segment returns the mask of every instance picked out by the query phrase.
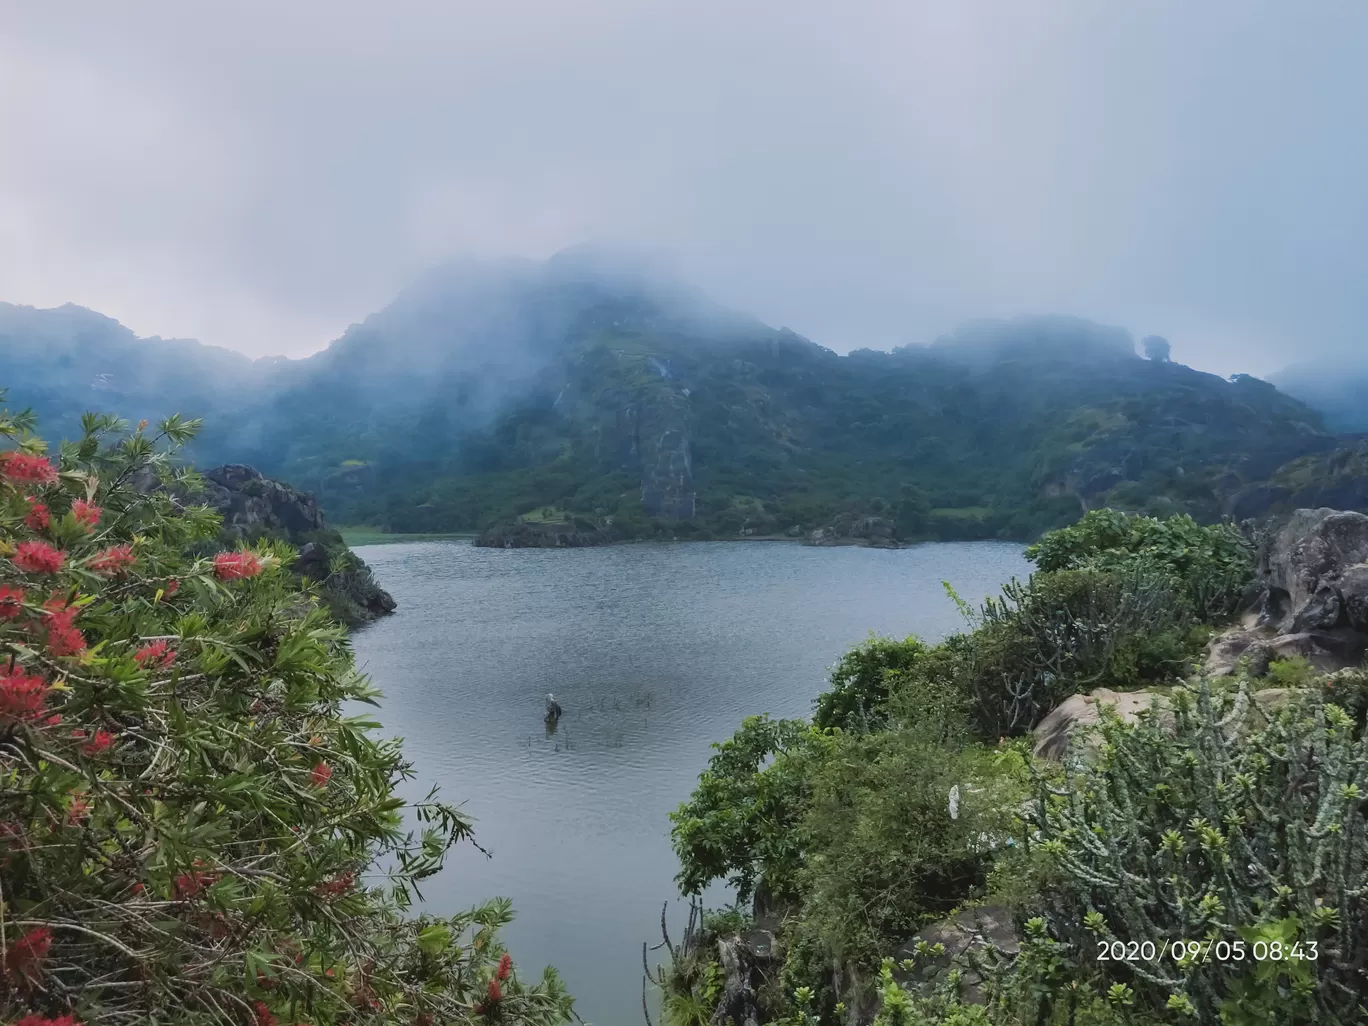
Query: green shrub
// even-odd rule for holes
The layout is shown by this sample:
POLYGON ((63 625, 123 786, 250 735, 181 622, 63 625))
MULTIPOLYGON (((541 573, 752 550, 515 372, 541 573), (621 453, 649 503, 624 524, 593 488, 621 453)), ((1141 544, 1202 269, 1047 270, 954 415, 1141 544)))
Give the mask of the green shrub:
POLYGON ((972 699, 975 729, 983 739, 1029 732, 1063 698, 1099 687, 1132 688, 1181 676, 1194 649, 1189 623, 1166 580, 1133 569, 1127 572, 1090 569, 1065 570, 1037 573, 1026 583, 1013 581, 1004 587, 1002 597, 985 602, 976 630, 961 643, 966 691, 972 699))
POLYGON ((1027 555, 1044 573, 1070 569, 1139 570, 1167 579, 1185 601, 1191 614, 1206 622, 1218 622, 1233 613, 1254 572, 1251 546, 1234 524, 1201 525, 1185 513, 1161 519, 1105 509, 1091 510, 1073 526, 1051 532, 1027 550, 1027 555))
POLYGON ((1031 942, 1007 978, 1005 992, 1021 1021, 1069 1022, 1074 995, 1084 983, 1096 994, 1124 986, 1129 1010, 1173 1022, 1274 1023, 1348 1023, 1364 1017, 1364 965, 1368 958, 1368 823, 1368 743, 1345 712, 1310 689, 1266 722, 1246 688, 1216 692, 1205 684, 1192 691, 1175 691, 1172 731, 1151 722, 1131 727, 1113 720, 1102 727, 1103 746, 1095 763, 1072 765, 1061 783, 1042 781, 1020 840, 1031 861, 1039 896, 1032 905, 1031 942), (1151 954, 1132 961, 1098 960, 1098 944, 1112 940, 1154 945, 1151 954), (1199 956, 1180 963, 1170 945, 1194 943, 1199 956), (1243 958, 1226 948, 1206 950, 1206 942, 1243 945, 1243 958))
POLYGON ((914 637, 898 640, 871 636, 868 640, 847 652, 830 673, 830 687, 817 698, 812 722, 819 728, 837 727, 845 731, 878 729, 886 725, 888 713, 886 705, 895 682, 906 679, 906 675, 926 653, 927 647, 914 637))
POLYGON ((796 830, 807 811, 811 793, 809 766, 831 742, 828 736, 799 720, 774 720, 762 715, 747 718, 731 739, 713 746, 716 751, 689 800, 671 813, 673 845, 682 867, 676 879, 683 894, 697 895, 713 880, 724 879, 737 890, 739 901, 748 900, 761 878, 775 895, 790 893, 803 846, 796 830))
POLYGON ((944 917, 964 901, 982 892, 989 866, 992 836, 1004 836, 1009 823, 998 810, 1019 802, 1025 793, 1024 779, 1011 780, 997 771, 992 755, 976 747, 954 750, 912 727, 864 736, 845 736, 833 745, 815 778, 810 806, 801 831, 806 851, 798 876, 803 911, 801 928, 819 938, 827 957, 851 961, 872 971, 882 955, 932 920, 944 917))
POLYGON ((553 971, 537 982, 520 979, 498 940, 510 906, 501 900, 450 918, 408 914, 421 882, 440 869, 447 850, 470 835, 469 820, 433 796, 407 807, 395 789, 411 772, 396 743, 375 740, 369 720, 341 715, 341 705, 377 697, 352 664, 343 633, 286 572, 294 551, 279 543, 197 557, 192 551, 216 537, 220 521, 209 509, 179 506, 168 451, 192 436, 195 424, 172 417, 153 432, 90 415, 81 438, 49 461, 26 416, 0 416, 0 432, 18 445, 0 455, 0 888, 0 1019, 73 1016, 88 1023, 418 1024, 491 1018, 546 1026, 569 1019, 570 1004, 553 971), (169 486, 150 494, 129 484, 152 474, 169 486))

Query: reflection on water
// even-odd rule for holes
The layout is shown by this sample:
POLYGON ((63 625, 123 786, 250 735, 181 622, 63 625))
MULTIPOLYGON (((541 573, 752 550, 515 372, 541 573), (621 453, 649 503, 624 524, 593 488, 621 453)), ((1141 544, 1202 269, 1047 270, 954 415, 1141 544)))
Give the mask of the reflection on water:
POLYGON ((506 937, 524 973, 554 963, 566 978, 583 1018, 602 1026, 641 1026, 641 942, 658 940, 661 903, 675 895, 667 813, 687 796, 715 741, 726 738, 748 714, 805 715, 840 653, 872 632, 936 638, 960 626, 959 615, 940 585, 946 579, 972 603, 1028 569, 1019 546, 1006 543, 947 543, 893 551, 767 543, 701 543, 564 550, 480 550, 461 540, 361 547, 358 551, 398 602, 400 612, 355 634, 357 661, 386 695, 379 716, 389 734, 401 736, 418 775, 411 797, 434 782, 476 818, 477 839, 493 858, 465 846, 424 890, 433 912, 454 911, 495 895, 512 898, 517 916, 506 937), (554 723, 544 716, 548 692, 564 710, 554 723))

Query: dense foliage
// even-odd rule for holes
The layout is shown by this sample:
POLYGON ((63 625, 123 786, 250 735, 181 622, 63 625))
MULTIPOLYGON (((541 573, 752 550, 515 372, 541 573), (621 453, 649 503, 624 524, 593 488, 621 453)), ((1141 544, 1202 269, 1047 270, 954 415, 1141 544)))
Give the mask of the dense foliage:
POLYGON ((1100 759, 1071 765, 1059 781, 1040 779, 1020 834, 1024 862, 1037 877, 1039 896, 1030 903, 1038 948, 1052 957, 1023 965, 1010 991, 1023 1021, 1069 1021, 1069 1006, 1087 992, 1104 997, 1120 986, 1132 1014, 1159 1017, 1176 1011, 1208 1023, 1349 1023, 1367 1016, 1368 882, 1368 739, 1344 708, 1309 688, 1284 709, 1260 707, 1245 688, 1220 691, 1205 686, 1174 692, 1173 726, 1162 730, 1156 718, 1131 728, 1113 720, 1103 724, 1100 759), (1098 943, 1116 941, 1170 949, 1168 954, 1128 962, 1097 959, 1098 943), (1192 957, 1174 957, 1172 944, 1193 941, 1192 957))
POLYGON ((154 430, 88 415, 79 438, 49 456, 26 416, 4 416, 0 430, 14 445, 0 454, 0 960, 0 1020, 25 1023, 344 1024, 434 1024, 479 1020, 547 1024, 566 1021, 571 1006, 553 972, 525 981, 498 940, 511 913, 501 901, 449 918, 411 914, 421 881, 440 870, 446 851, 471 835, 468 820, 435 797, 407 807, 394 790, 411 773, 396 743, 376 740, 366 718, 341 715, 343 702, 373 702, 375 694, 353 667, 343 632, 287 569, 296 553, 280 543, 213 552, 220 521, 211 511, 173 499, 193 487, 193 475, 173 468, 169 451, 192 436, 194 425, 172 416, 154 430), (151 472, 165 488, 132 487, 151 472))
MULTIPOLYGON (((759 1019, 797 1026, 871 1019, 881 1026, 1133 1026, 1198 1022, 1285 1024, 1365 1022, 1368 840, 1367 676, 1355 670, 1317 678, 1305 664, 1276 663, 1261 692, 1243 676, 1208 684, 1192 666, 1210 627, 1227 617, 1251 576, 1251 552, 1231 527, 1201 527, 1186 517, 1155 520, 1098 511, 1032 548, 1038 572, 971 616, 971 630, 936 645, 873 639, 840 661, 810 723, 789 720, 779 731, 754 720, 717 752, 693 795, 673 816, 682 890, 697 894, 710 880, 728 878, 764 894, 767 929, 778 929, 779 965, 755 969, 759 1019), (1095 741, 1061 763, 1036 760, 1030 739, 1005 736, 1031 729, 1063 696, 1097 687, 1163 689, 1148 719, 1137 725, 1106 718, 1095 741), (992 906, 1016 925, 1020 945, 985 948, 952 971, 916 938, 926 925, 973 906, 992 906), (1129 958, 1099 958, 1099 943, 1154 945, 1129 958), (977 1001, 963 991, 961 972, 974 971, 977 1001)), ((725 975, 705 942, 678 965, 671 985, 701 1001, 703 983, 725 975)), ((714 919, 710 941, 738 926, 714 919)))

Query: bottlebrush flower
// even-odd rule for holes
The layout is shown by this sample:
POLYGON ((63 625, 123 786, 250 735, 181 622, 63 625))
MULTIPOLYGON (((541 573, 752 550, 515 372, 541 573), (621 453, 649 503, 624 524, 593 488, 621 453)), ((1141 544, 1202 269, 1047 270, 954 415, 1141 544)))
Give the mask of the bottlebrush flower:
POLYGON ((221 580, 231 580, 255 576, 262 570, 260 558, 252 552, 240 551, 219 553, 214 558, 214 573, 221 580))
POLYGON ((44 603, 44 625, 47 631, 46 643, 50 654, 56 657, 78 655, 86 648, 84 635, 72 625, 80 610, 68 602, 60 596, 54 596, 44 603))
POLYGON ((328 784, 333 773, 333 769, 323 762, 320 762, 313 767, 311 774, 311 781, 314 786, 322 788, 328 784))
POLYGON ((502 990, 498 979, 492 979, 488 981, 487 994, 487 1000, 492 1003, 500 1002, 502 995, 502 990))
POLYGON ((47 1018, 37 1014, 31 1014, 16 1021, 13 1026, 81 1026, 81 1023, 69 1014, 54 1018, 47 1018))
POLYGON ((109 547, 97 553, 86 562, 87 568, 97 573, 108 575, 115 575, 132 566, 136 561, 131 545, 126 544, 109 547))
POLYGON ((174 662, 176 658, 176 651, 170 648, 167 640, 158 640, 142 647, 134 654, 134 658, 137 663, 145 668, 169 668, 174 662))
POLYGON ((91 739, 81 749, 83 754, 88 757, 95 757, 106 753, 113 747, 114 736, 111 732, 103 730, 97 730, 91 739))
POLYGON ((78 793, 73 795, 67 814, 67 822, 71 825, 78 825, 87 819, 91 810, 91 805, 84 794, 78 793))
POLYGON ((44 504, 36 501, 27 496, 29 504, 29 508, 23 521, 31 530, 38 531, 46 530, 50 525, 51 518, 49 508, 44 504))
POLYGON ((179 588, 179 581, 175 577, 167 580, 163 590, 164 597, 168 598, 176 594, 179 588))
POLYGON ((45 711, 45 704, 49 687, 41 676, 26 676, 16 670, 11 670, 0 673, 0 723, 17 723, 39 718, 45 711))
POLYGON ((355 874, 351 871, 343 871, 333 878, 319 884, 314 888, 317 894, 329 896, 335 896, 352 890, 355 885, 355 874))
POLYGON ((0 585, 0 620, 15 619, 22 611, 22 604, 25 593, 22 587, 6 585, 0 585))
POLYGON ((83 500, 76 500, 72 505, 72 513, 77 522, 85 527, 88 531, 92 531, 99 522, 102 512, 102 508, 89 503, 83 500))
POLYGON ((27 572, 55 574, 61 569, 65 560, 65 553, 41 541, 25 541, 18 545, 12 560, 17 567, 27 572))
POLYGON ((191 872, 181 874, 177 876, 174 882, 174 898, 181 900, 185 900, 195 896, 208 886, 216 882, 218 878, 217 874, 203 872, 196 870, 191 872))
POLYGON ((501 957, 496 974, 497 979, 502 980, 506 980, 511 972, 512 964, 511 954, 505 952, 501 957))
POLYGON ((9 948, 4 961, 5 972, 8 977, 31 983, 35 980, 51 946, 52 934, 48 928, 40 926, 31 929, 18 938, 9 948))
POLYGON ((276 1026, 277 1020, 264 1002, 260 1000, 253 1001, 253 1009, 255 1020, 255 1026, 276 1026))
POLYGON ((3 462, 0 462, 0 473, 11 480, 47 484, 55 483, 57 479, 57 471, 47 458, 15 451, 11 451, 2 455, 3 462))

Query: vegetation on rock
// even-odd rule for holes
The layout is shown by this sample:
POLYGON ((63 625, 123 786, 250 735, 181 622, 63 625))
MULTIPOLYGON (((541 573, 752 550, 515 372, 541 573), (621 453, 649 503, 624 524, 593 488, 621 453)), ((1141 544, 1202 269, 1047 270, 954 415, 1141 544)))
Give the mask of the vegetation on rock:
POLYGON ((479 1021, 552 1025, 570 1018, 570 1002, 552 970, 539 980, 524 979, 498 939, 511 911, 501 900, 449 918, 415 913, 412 903, 451 847, 471 837, 468 819, 435 796, 407 806, 394 789, 412 774, 397 744, 372 737, 373 722, 341 713, 343 702, 374 702, 375 693, 353 667, 343 632, 288 570, 297 553, 279 541, 215 552, 221 519, 209 508, 176 501, 194 480, 171 464, 171 451, 192 437, 196 425, 174 417, 130 430, 111 417, 86 416, 80 438, 49 455, 27 415, 4 415, 0 431, 13 444, 0 457, 0 1020, 25 1023, 344 1024, 428 1024, 479 1021), (164 487, 135 487, 150 472, 164 487))
POLYGON ((1229 620, 1247 593, 1254 569, 1252 549, 1231 526, 1096 511, 1030 549, 1037 571, 970 616, 970 630, 936 645, 874 638, 842 659, 810 722, 750 720, 717 753, 673 821, 681 890, 692 895, 719 878, 759 895, 752 916, 704 919, 705 932, 661 980, 699 1003, 710 980, 722 1020, 740 1007, 764 1023, 969 1026, 1311 1023, 1366 1021, 1364 873, 1368 871, 1368 739, 1364 731, 1368 677, 1354 670, 1319 678, 1305 663, 1275 662, 1267 682, 1236 674, 1208 683, 1194 668, 1211 628, 1229 620), (1062 763, 1033 759, 1028 732, 1060 699, 1099 687, 1164 689, 1167 696, 1131 723, 1105 713, 1094 743, 1076 747, 1062 763), (1014 942, 972 944, 951 955, 931 940, 956 910, 990 907, 1014 942), (759 930, 774 934, 772 945, 734 945, 759 930), (1267 683, 1283 689, 1255 699, 1252 690, 1267 683))

